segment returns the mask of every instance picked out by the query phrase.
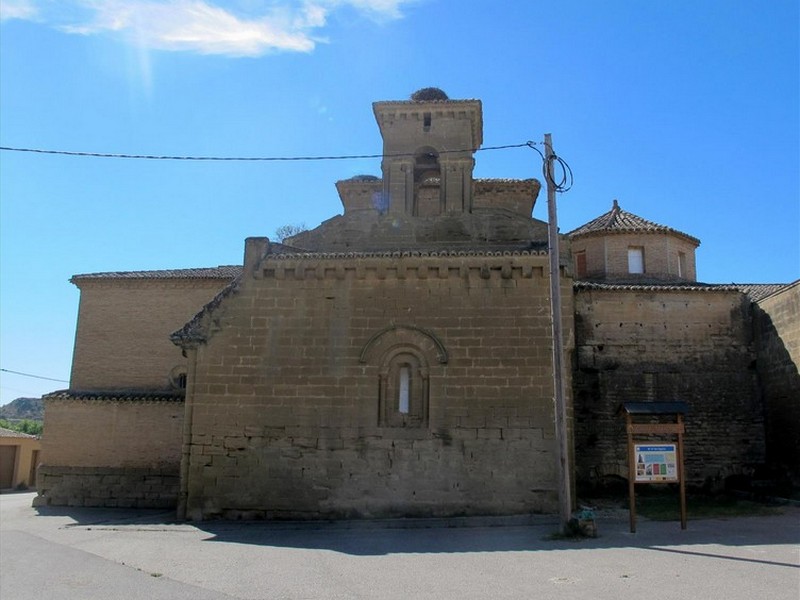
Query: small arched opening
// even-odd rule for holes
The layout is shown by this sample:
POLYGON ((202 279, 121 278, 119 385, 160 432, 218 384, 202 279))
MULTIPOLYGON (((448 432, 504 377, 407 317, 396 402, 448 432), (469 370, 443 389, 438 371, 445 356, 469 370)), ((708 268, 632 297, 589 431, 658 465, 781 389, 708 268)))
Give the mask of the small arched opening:
POLYGON ((439 160, 439 154, 433 147, 422 147, 415 152, 414 173, 414 216, 427 217, 437 216, 443 214, 443 200, 441 190, 441 166, 439 160))

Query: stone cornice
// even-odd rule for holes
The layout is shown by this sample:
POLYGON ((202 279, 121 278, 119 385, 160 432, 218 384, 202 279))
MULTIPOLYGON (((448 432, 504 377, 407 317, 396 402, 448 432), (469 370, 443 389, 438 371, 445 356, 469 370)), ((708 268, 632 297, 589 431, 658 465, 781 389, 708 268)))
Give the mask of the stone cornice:
POLYGON ((313 259, 317 260, 322 259, 330 260, 376 258, 380 259, 391 258, 452 258, 475 257, 514 257, 537 256, 547 256, 547 251, 525 250, 473 250, 443 250, 417 251, 413 250, 373 252, 333 252, 329 253, 321 252, 285 253, 269 254, 266 259, 283 260, 300 259, 304 260, 313 259))
POLYGON ((341 280, 351 277, 357 279, 373 278, 378 279, 444 279, 455 277, 464 279, 477 278, 486 280, 543 277, 547 253, 534 251, 476 252, 410 252, 371 253, 320 253, 268 255, 254 273, 254 279, 319 279, 336 279, 341 280))

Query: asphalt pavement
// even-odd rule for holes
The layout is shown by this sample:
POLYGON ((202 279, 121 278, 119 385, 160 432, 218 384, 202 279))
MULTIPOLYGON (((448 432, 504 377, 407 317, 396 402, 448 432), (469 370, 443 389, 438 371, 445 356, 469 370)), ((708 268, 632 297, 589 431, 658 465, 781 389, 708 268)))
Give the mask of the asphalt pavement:
POLYGON ((558 524, 553 517, 316 523, 175 522, 172 512, 146 510, 31 507, 33 493, 0 495, 0 599, 5 600, 30 599, 181 599, 204 600, 241 599, 525 599, 658 600, 662 599, 739 600, 798 600, 800 596, 800 507, 784 507, 781 515, 697 520, 690 518, 687 530, 681 531, 679 523, 639 520, 636 534, 630 533, 626 511, 600 511, 597 516, 598 538, 575 541, 552 539, 558 524))

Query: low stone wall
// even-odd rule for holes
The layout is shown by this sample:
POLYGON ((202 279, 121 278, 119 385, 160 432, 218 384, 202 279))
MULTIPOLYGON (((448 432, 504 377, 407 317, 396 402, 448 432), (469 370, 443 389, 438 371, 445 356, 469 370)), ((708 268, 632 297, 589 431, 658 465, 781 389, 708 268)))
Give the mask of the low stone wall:
POLYGON ((34 499, 34 506, 76 506, 99 507, 141 508, 172 508, 176 507, 179 484, 179 471, 175 469, 92 467, 71 467, 42 465, 39 469, 37 477, 38 496, 34 499))
POLYGON ((176 506, 179 483, 184 402, 181 394, 170 392, 128 392, 106 393, 78 392, 73 390, 53 393, 45 397, 45 433, 42 439, 43 460, 38 472, 36 505, 160 508, 176 506))

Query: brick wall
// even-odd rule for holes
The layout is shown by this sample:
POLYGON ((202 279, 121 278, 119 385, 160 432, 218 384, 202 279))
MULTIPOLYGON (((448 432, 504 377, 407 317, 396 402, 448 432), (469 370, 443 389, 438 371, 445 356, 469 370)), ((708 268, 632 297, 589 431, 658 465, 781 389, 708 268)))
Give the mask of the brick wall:
POLYGON ((585 250, 587 262, 587 278, 631 278, 628 269, 628 247, 640 247, 644 249, 644 262, 645 270, 644 277, 652 277, 674 279, 679 277, 679 253, 684 253, 685 259, 680 278, 689 281, 697 281, 695 257, 695 245, 682 237, 670 234, 652 232, 648 233, 621 233, 598 235, 575 236, 571 238, 572 254, 585 250))
POLYGON ((38 504, 101 506, 175 506, 180 464, 184 403, 179 401, 146 402, 125 400, 65 400, 45 399, 45 430, 42 439, 42 464, 39 469, 37 488, 39 493, 38 504))
POLYGON ((618 407, 626 401, 686 401, 692 411, 686 417, 686 463, 688 482, 693 485, 720 485, 730 475, 749 472, 764 460, 763 409, 758 389, 751 327, 749 302, 745 296, 736 291, 671 291, 578 289, 576 295, 576 367, 574 375, 576 453, 576 476, 582 487, 593 486, 609 476, 627 477, 626 437, 623 418, 615 414, 618 407))
MULTIPOLYGON (((395 257, 269 260, 213 313, 216 332, 196 349, 197 373, 186 395, 192 432, 186 494, 188 517, 300 518, 342 516, 505 514, 555 510, 557 497, 552 410, 551 339, 546 255, 395 257), (388 426, 380 421, 381 398, 394 403, 389 362, 406 351, 420 364, 409 387, 424 386, 428 411, 421 426, 388 426)), ((569 280, 564 283, 565 330, 570 341, 572 307, 569 280)))
POLYGON ((80 281, 81 294, 70 387, 78 390, 141 388, 164 389, 169 387, 169 375, 172 368, 185 366, 186 362, 181 353, 169 340, 169 335, 179 328, 207 303, 228 282, 218 280, 97 279, 80 281))
POLYGON ((797 369, 800 364, 800 282, 795 284, 759 302, 755 308, 758 356, 758 369, 766 410, 767 424, 767 451, 770 464, 791 476, 796 482, 800 482, 800 376, 797 369))

